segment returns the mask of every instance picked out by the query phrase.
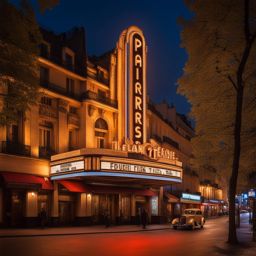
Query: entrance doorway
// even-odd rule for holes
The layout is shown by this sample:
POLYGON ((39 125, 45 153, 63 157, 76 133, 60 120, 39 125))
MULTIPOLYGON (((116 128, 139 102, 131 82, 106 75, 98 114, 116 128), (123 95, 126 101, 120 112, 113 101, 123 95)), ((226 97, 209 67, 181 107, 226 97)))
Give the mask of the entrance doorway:
POLYGON ((73 206, 72 202, 68 201, 60 201, 59 204, 59 219, 60 225, 71 225, 74 218, 74 213, 73 215, 74 209, 73 211, 73 206))
POLYGON ((104 224, 104 214, 108 214, 111 223, 114 224, 117 222, 118 210, 118 195, 100 194, 94 194, 92 197, 92 210, 93 222, 96 224, 104 224))
POLYGON ((5 214, 5 222, 7 227, 20 227, 24 226, 24 222, 25 204, 26 200, 25 199, 25 191, 21 190, 6 190, 6 193, 4 198, 5 204, 4 210, 5 214))

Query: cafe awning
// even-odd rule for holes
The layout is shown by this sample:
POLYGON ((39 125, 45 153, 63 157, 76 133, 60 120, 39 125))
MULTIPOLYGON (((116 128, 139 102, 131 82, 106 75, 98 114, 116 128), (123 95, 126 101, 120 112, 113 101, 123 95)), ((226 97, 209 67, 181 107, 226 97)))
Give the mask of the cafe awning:
POLYGON ((165 194, 164 194, 166 198, 167 198, 169 203, 175 203, 179 202, 179 198, 171 194, 166 192, 165 194))
POLYGON ((21 173, 6 172, 2 172, 0 173, 3 178, 5 183, 10 184, 14 184, 33 185, 37 185, 41 186, 41 189, 46 190, 53 190, 53 186, 51 182, 47 177, 42 177, 34 175, 21 173))
POLYGON ((72 192, 83 193, 89 193, 91 192, 88 187, 81 182, 77 181, 71 181, 63 180, 59 180, 58 183, 65 187, 68 191, 72 192))

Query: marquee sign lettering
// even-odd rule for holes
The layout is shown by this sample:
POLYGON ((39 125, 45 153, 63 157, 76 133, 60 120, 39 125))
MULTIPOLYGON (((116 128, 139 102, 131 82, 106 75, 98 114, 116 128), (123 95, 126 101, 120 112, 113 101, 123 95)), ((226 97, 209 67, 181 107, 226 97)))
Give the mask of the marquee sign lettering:
POLYGON ((165 159, 175 161, 177 165, 182 166, 182 163, 178 161, 178 159, 176 156, 175 152, 170 150, 169 149, 158 146, 154 146, 149 143, 140 144, 136 144, 131 141, 127 139, 125 143, 124 144, 120 144, 116 141, 112 142, 112 148, 113 150, 129 152, 133 153, 137 153, 145 155, 152 159, 156 160, 161 159, 165 159))
POLYGON ((152 175, 162 176, 171 177, 181 178, 181 171, 174 170, 165 168, 158 168, 149 166, 133 164, 117 162, 105 161, 101 161, 101 170, 120 172, 141 174, 152 175))
POLYGON ((50 167, 50 173, 51 175, 61 173, 72 172, 80 170, 84 170, 84 160, 81 161, 69 162, 68 162, 55 165, 50 167))
POLYGON ((144 119, 144 83, 143 79, 144 79, 143 69, 144 65, 143 50, 143 41, 141 35, 135 33, 132 37, 132 72, 131 70, 132 79, 131 79, 133 83, 132 86, 133 98, 132 96, 133 104, 133 131, 132 130, 133 137, 131 138, 135 143, 139 143, 143 144, 144 140, 143 141, 144 128, 143 130, 145 120, 144 119))

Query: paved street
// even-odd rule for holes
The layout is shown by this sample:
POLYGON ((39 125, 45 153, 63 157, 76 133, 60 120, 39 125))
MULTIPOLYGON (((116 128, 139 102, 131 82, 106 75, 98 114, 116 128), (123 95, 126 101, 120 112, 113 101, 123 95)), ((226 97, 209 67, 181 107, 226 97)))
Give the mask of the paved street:
MULTIPOLYGON (((225 242, 227 231, 227 217, 208 220, 203 230, 187 231, 189 230, 179 230, 177 231, 170 229, 159 230, 143 232, 88 234, 45 236, 26 237, 4 238, 0 238, 0 249, 1 255, 7 256, 12 255, 41 256, 45 255, 49 256, 88 255, 144 255, 221 255, 255 255, 256 249, 256 244, 250 243, 242 243, 242 246, 230 248, 225 242)), ((245 214, 242 218, 242 223, 239 232, 240 240, 244 241, 248 241, 252 238, 247 223, 249 217, 245 214)))

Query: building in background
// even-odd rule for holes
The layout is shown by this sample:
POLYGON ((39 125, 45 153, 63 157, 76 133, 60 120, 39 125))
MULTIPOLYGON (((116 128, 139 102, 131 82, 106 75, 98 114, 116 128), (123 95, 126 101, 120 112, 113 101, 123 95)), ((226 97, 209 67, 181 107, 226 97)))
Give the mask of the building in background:
MULTIPOLYGON (((40 68, 40 89, 41 95, 37 105, 20 117, 19 121, 7 127, 0 127, 0 223, 6 226, 34 226, 38 224, 38 217, 42 208, 46 210, 50 225, 71 225, 100 224, 104 222, 104 218, 107 214, 113 224, 129 223, 138 223, 141 208, 145 208, 152 223, 159 223, 180 214, 185 208, 193 207, 202 208, 201 192, 205 198, 197 173, 191 169, 189 162, 192 152, 190 140, 194 135, 193 129, 185 117, 177 113, 174 107, 165 103, 154 104, 147 98, 146 67, 147 46, 143 33, 139 28, 132 26, 122 32, 114 50, 99 57, 87 57, 85 43, 85 31, 81 28, 76 28, 66 33, 57 35, 42 29, 44 41, 40 47, 41 51, 38 61, 40 68)), ((222 200, 221 196, 217 199, 222 200)))

